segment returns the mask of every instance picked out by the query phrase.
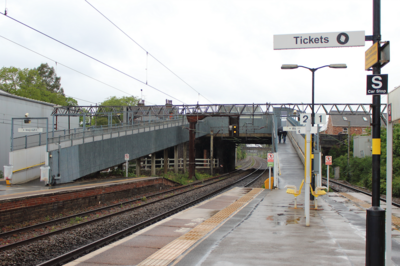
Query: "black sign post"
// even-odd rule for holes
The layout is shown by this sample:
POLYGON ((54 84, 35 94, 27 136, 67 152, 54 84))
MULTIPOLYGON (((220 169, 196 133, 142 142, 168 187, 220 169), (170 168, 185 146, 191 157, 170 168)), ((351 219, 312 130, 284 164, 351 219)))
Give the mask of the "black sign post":
POLYGON ((388 75, 386 74, 378 74, 374 75, 367 75, 367 95, 378 95, 387 94, 388 92, 388 75))
MULTIPOLYGON (((380 114, 381 98, 380 94, 372 94, 372 143, 373 141, 372 150, 372 206, 367 210, 366 221, 366 266, 380 266, 385 265, 385 210, 380 207, 380 167, 381 147, 380 130, 381 122, 380 114)), ((381 0, 373 0, 373 43, 378 43, 378 47, 381 40, 381 0)), ((377 76, 381 76, 381 67, 380 63, 373 66, 373 74, 377 76)), ((380 87, 379 81, 381 82, 379 78, 372 77, 372 86, 374 85, 380 87)), ((379 55, 378 61, 381 56, 379 55)))

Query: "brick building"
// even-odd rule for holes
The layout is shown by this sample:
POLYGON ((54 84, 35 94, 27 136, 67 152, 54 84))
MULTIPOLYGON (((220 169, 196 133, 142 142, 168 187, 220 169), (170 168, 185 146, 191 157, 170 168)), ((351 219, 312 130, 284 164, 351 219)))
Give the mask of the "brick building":
MULTIPOLYGON (((366 133, 366 129, 371 127, 370 124, 372 121, 370 115, 367 115, 363 112, 355 112, 358 114, 351 114, 351 112, 346 112, 342 115, 337 115, 338 112, 331 112, 331 114, 337 113, 334 115, 329 115, 328 123, 327 128, 324 132, 326 134, 338 135, 339 134, 347 134, 349 129, 352 136, 353 134, 360 135, 366 133)), ((384 126, 385 124, 381 118, 381 125, 384 126)))

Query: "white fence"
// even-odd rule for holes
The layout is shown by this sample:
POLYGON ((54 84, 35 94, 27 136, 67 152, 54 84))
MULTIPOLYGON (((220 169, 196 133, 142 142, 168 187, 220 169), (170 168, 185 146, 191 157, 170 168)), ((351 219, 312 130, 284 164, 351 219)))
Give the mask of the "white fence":
MULTIPOLYGON (((200 159, 195 159, 197 169, 203 169, 210 168, 210 163, 211 159, 204 159, 198 158, 200 159)), ((151 160, 150 158, 146 158, 141 160, 141 168, 146 170, 150 170, 151 168, 151 160)), ((164 166, 164 158, 160 158, 162 159, 156 159, 155 162, 155 167, 158 168, 163 168, 164 166)), ((175 160, 172 158, 168 158, 168 168, 173 169, 174 167, 175 160)), ((183 169, 183 158, 179 158, 178 161, 178 169, 183 169)), ((214 163, 213 167, 215 168, 219 167, 219 159, 213 159, 213 163, 214 163)), ((187 158, 186 162, 186 166, 187 168, 189 164, 189 160, 187 158)), ((134 165, 133 163, 132 167, 136 167, 135 163, 134 165)))

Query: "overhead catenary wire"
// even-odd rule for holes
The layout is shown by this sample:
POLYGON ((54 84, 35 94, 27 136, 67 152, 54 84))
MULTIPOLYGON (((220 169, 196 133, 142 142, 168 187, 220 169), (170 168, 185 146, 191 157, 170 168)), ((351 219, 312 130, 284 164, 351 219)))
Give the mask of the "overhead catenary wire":
MULTIPOLYGON (((213 103, 198 91, 189 84, 179 76, 173 71, 164 64, 153 55, 150 53, 142 46, 119 27, 106 16, 95 7, 87 0, 84 1, 86 2, 102 16, 107 20, 113 25, 127 37, 143 50, 146 52, 146 57, 150 55, 150 56, 165 68, 180 80, 190 88, 200 95, 212 104, 214 104, 213 103)), ((147 62, 146 64, 146 85, 147 83, 147 62)))
MULTIPOLYGON (((161 90, 151 85, 147 84, 139 79, 132 76, 108 64, 103 62, 102 61, 91 56, 73 47, 54 38, 30 26, 12 17, 8 16, 5 16, 8 18, 32 30, 43 35, 79 53, 101 64, 118 72, 143 84, 144 85, 149 87, 163 94, 180 102, 184 104, 186 104, 184 102, 161 90)), ((4 13, 0 12, 0 14, 5 15, 4 13)))
MULTIPOLYGON (((135 97, 135 96, 127 92, 115 87, 97 79, 79 71, 68 66, 53 59, 48 57, 22 45, 11 40, 1 35, 0 36, 0 37, 10 42, 27 50, 45 58, 54 62, 58 65, 60 65, 64 67, 82 75, 86 77, 96 81, 102 84, 131 96, 135 97)), ((93 102, 85 100, 80 99, 75 97, 65 95, 68 97, 69 97, 81 100, 86 102, 93 103, 93 102)))

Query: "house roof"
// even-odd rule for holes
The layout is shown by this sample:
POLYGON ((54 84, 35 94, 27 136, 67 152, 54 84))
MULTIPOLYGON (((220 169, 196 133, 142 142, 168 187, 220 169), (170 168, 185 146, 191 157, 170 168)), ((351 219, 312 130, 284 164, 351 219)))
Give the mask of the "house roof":
MULTIPOLYGON (((372 122, 372 119, 370 115, 367 115, 363 112, 355 112, 356 114, 349 112, 344 112, 344 114, 339 116, 338 112, 333 112, 333 111, 329 113, 335 115, 330 115, 330 118, 332 122, 332 126, 335 126, 348 127, 350 121, 350 127, 370 127, 370 123, 372 122)), ((381 120, 381 125, 385 125, 382 119, 381 120)), ((385 116, 386 118, 386 114, 384 114, 385 116)))
POLYGON ((18 99, 22 100, 36 103, 51 106, 56 106, 56 104, 46 102, 32 99, 24 97, 11 94, 0 89, 0 96, 3 96, 18 99))

